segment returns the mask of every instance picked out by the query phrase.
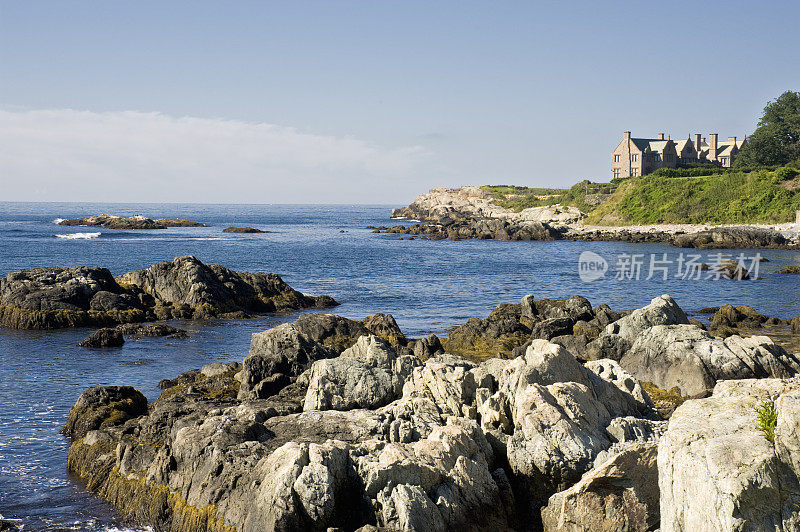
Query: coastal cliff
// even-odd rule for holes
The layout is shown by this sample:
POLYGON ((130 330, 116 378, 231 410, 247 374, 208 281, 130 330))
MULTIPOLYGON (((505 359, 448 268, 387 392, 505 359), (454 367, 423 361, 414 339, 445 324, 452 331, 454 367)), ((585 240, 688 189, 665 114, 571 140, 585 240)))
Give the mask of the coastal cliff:
MULTIPOLYGON (((86 388, 71 410, 62 432, 71 440, 68 467, 93 492, 112 503, 127 520, 161 530, 190 531, 323 530, 521 530, 678 530, 725 529, 731 521, 756 530, 778 522, 788 529, 797 524, 798 462, 795 450, 800 361, 765 336, 712 336, 690 320, 667 294, 629 313, 616 313, 604 305, 594 307, 584 298, 537 300, 530 294, 517 304, 499 305, 487 319, 473 318, 445 339, 408 340, 388 314, 357 321, 333 315, 311 314, 255 335, 243 362, 213 363, 161 383, 161 397, 148 405, 140 392, 124 385, 86 388), (773 397, 778 407, 777 423, 765 439, 753 408, 773 397), (737 452, 717 459, 711 450, 724 442, 737 452), (708 503, 698 509, 692 496, 699 489, 708 503), (468 358, 443 352, 471 348, 468 358)), ((760 327, 756 312, 720 308, 718 322, 760 327)))

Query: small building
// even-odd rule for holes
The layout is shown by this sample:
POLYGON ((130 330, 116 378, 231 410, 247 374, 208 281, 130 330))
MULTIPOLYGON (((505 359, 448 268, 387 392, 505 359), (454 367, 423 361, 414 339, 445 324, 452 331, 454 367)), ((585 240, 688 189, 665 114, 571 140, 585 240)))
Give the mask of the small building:
POLYGON ((724 167, 731 167, 736 156, 747 139, 738 140, 734 137, 728 137, 727 141, 719 142, 717 134, 709 134, 709 142, 698 134, 694 134, 694 141, 691 137, 675 141, 661 133, 655 138, 633 138, 630 131, 625 131, 623 139, 612 153, 612 178, 646 175, 660 168, 675 168, 680 165, 694 164, 703 162, 717 164, 724 167))

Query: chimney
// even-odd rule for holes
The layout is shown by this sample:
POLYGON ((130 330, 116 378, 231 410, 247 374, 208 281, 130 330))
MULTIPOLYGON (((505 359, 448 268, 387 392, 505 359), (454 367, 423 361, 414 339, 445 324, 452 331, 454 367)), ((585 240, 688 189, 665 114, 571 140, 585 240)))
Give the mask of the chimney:
POLYGON ((695 141, 694 139, 695 150, 699 153, 701 149, 701 136, 700 134, 696 134, 694 135, 695 141))
POLYGON ((710 146, 709 151, 709 159, 712 161, 716 161, 717 157, 718 139, 718 133, 709 134, 710 141, 709 146, 710 146))
POLYGON ((658 140, 664 140, 664 133, 659 133, 658 136, 658 140))
POLYGON ((626 140, 630 140, 631 138, 631 132, 629 131, 625 131, 624 134, 624 139, 626 140))
POLYGON ((736 136, 732 136, 731 138, 729 135, 728 140, 730 142, 731 142, 735 143, 737 138, 736 136))

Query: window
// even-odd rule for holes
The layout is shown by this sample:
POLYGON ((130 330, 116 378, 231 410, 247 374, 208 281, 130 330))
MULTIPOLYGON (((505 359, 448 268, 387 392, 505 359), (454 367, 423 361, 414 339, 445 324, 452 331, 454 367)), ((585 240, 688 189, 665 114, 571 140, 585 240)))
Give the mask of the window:
POLYGON ((637 168, 632 168, 631 171, 631 176, 635 176, 634 177, 639 175, 639 169, 637 168))
POLYGON ((636 161, 638 161, 638 154, 632 154, 631 156, 631 160, 635 162, 636 161))
POLYGON ((620 155, 616 154, 614 156, 614 162, 620 162, 620 155))
POLYGON ((612 172, 614 178, 619 178, 620 176, 620 170, 619 168, 615 168, 612 172))

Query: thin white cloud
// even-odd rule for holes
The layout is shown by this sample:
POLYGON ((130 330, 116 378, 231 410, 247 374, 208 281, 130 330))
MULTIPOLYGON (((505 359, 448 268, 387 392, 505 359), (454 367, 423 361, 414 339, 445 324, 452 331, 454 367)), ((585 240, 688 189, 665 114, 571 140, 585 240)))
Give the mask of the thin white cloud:
POLYGON ((409 197, 426 190, 434 173, 431 153, 419 146, 388 148, 355 138, 314 135, 288 127, 231 120, 190 117, 177 118, 162 114, 130 111, 100 113, 67 109, 18 111, 0 109, 0 174, 3 184, 3 200, 159 202, 323 203, 398 202, 398 196, 409 197))

